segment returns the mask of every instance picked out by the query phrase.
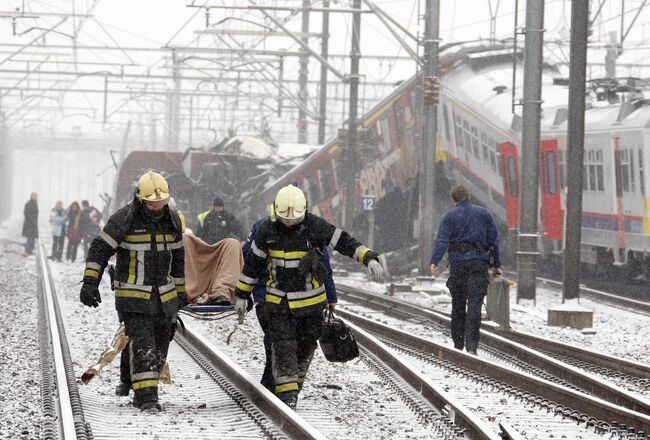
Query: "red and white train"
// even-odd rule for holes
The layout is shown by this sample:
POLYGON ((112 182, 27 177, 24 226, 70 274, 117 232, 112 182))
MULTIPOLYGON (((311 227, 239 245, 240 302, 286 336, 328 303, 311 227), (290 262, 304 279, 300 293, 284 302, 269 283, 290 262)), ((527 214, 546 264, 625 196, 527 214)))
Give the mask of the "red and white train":
MULTIPOLYGON (((646 84, 639 79, 625 78, 590 82, 586 119, 582 230, 582 257, 587 264, 633 266, 650 276, 650 187, 650 155, 645 150, 650 141, 650 106, 646 102, 646 84)), ((441 170, 453 183, 469 185, 473 198, 494 212, 504 228, 514 233, 518 226, 521 155, 521 123, 520 108, 512 114, 512 54, 509 49, 477 49, 445 58, 438 115, 437 157, 441 170)), ((376 234, 379 249, 390 250, 415 242, 417 207, 417 179, 419 170, 420 98, 420 78, 416 76, 407 81, 361 119, 362 135, 355 195, 358 207, 363 194, 376 197, 376 234)), ((543 71, 543 94, 540 153, 540 249, 545 257, 562 254, 564 231, 568 88, 554 67, 548 64, 543 71)), ((281 186, 296 182, 306 191, 312 209, 329 220, 341 222, 344 183, 340 172, 344 158, 344 143, 335 138, 306 161, 266 187, 256 206, 268 204, 281 186)), ((355 217, 356 230, 368 227, 360 208, 355 217)), ((523 73, 519 62, 517 77, 522 78, 523 73)), ((522 90, 518 87, 514 96, 522 97, 522 90)))

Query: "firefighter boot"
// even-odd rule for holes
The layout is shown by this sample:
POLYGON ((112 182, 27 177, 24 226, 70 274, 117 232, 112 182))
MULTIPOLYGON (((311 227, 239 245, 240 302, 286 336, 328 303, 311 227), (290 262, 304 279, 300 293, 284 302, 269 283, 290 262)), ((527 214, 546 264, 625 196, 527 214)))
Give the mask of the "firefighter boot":
POLYGON ((295 411, 297 406, 298 395, 298 391, 289 391, 291 392, 286 392, 279 396, 281 401, 286 404, 289 408, 295 411))
POLYGON ((130 384, 124 383, 125 382, 121 382, 116 386, 115 390, 115 394, 118 396, 128 396, 131 388, 130 384))

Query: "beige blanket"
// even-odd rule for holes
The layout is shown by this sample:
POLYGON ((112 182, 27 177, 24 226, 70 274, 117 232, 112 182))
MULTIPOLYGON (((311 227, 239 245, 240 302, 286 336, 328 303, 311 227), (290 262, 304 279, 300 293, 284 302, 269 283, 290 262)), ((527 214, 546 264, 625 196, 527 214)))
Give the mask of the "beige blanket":
POLYGON ((216 301, 222 297, 230 300, 234 305, 235 301, 234 290, 244 264, 240 241, 228 237, 213 245, 207 244, 192 234, 184 233, 183 242, 185 253, 185 276, 188 299, 192 302, 203 304, 216 301))

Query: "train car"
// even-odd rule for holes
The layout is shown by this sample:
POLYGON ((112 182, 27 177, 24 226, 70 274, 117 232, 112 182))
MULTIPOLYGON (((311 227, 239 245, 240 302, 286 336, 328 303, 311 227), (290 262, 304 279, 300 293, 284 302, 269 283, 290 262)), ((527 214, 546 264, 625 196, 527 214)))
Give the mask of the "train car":
MULTIPOLYGON (((646 103, 647 85, 638 79, 625 78, 590 82, 586 120, 582 231, 582 254, 584 262, 597 266, 623 266, 631 270, 630 275, 650 275, 650 198, 645 195, 650 186, 647 170, 650 164, 644 145, 650 142, 648 124, 650 108, 646 103)), ((461 51, 460 55, 443 57, 440 105, 438 109, 437 159, 440 171, 453 184, 464 184, 470 187, 474 199, 491 210, 504 229, 511 232, 504 237, 512 250, 519 219, 519 208, 522 120, 520 107, 512 112, 512 49, 496 47, 461 51)), ((362 195, 375 195, 377 202, 377 236, 384 251, 415 244, 419 165, 421 120, 420 76, 416 76, 404 83, 360 120, 361 129, 359 162, 361 166, 355 177, 355 202, 358 207, 362 195)), ((568 88, 556 66, 546 64, 543 70, 543 96, 540 151, 539 249, 544 258, 554 259, 563 252, 566 193, 566 143, 568 88)), ((342 162, 344 158, 344 137, 330 142, 308 160, 265 188, 260 195, 259 205, 270 204, 279 187, 295 182, 306 191, 311 209, 332 221, 341 222, 343 195, 342 162)), ((363 212, 359 210, 355 224, 363 226, 363 212)), ((517 78, 523 78, 522 65, 517 62, 517 78)), ((521 83, 513 92, 516 97, 522 97, 521 83)), ((446 188, 438 196, 447 197, 446 188)))
MULTIPOLYGON (((416 185, 418 171, 417 144, 417 122, 418 85, 417 78, 412 78, 397 87, 390 95, 366 114, 360 121, 357 161, 359 165, 355 187, 355 206, 360 206, 362 196, 374 196, 377 213, 376 229, 381 232, 376 235, 382 249, 397 249, 413 239, 414 224, 412 219, 417 211, 417 195, 413 192, 416 185)), ((257 205, 256 216, 263 216, 280 188, 291 183, 296 184, 306 192, 310 210, 332 222, 342 224, 343 189, 345 168, 344 164, 346 133, 342 130, 340 135, 325 145, 301 164, 288 172, 279 179, 266 186, 254 203, 257 205)), ((358 209, 355 218, 355 229, 360 230, 362 236, 369 226, 358 209)))

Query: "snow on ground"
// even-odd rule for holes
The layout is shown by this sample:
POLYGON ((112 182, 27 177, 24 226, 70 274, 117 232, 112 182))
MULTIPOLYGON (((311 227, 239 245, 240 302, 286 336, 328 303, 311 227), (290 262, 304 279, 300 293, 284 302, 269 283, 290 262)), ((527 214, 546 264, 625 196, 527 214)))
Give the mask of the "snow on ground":
MULTIPOLYGON (((343 364, 328 363, 318 348, 304 388, 300 396, 298 413, 328 433, 328 437, 360 440, 368 438, 387 439, 431 439, 431 432, 419 424, 415 415, 406 409, 401 400, 359 359, 343 364)), ((93 363, 112 337, 112 332, 118 327, 112 294, 104 280, 101 286, 102 302, 97 309, 87 308, 78 302, 79 284, 83 271, 83 263, 50 263, 64 319, 84 324, 85 331, 80 331, 81 325, 73 326, 77 330, 67 329, 76 377, 93 363)), ((236 318, 232 316, 215 321, 198 321, 188 317, 182 318, 201 331, 208 339, 251 374, 255 380, 260 380, 264 364, 262 333, 253 310, 232 335, 227 345, 228 335, 235 329, 236 318)), ((131 398, 115 397, 112 391, 120 378, 117 359, 87 385, 78 385, 83 399, 90 398, 95 394, 113 411, 129 416, 138 410, 130 406, 131 398)), ((173 357, 169 359, 173 383, 161 386, 160 399, 166 410, 155 417, 154 422, 148 424, 148 419, 139 423, 144 432, 156 434, 156 423, 179 423, 177 432, 183 432, 184 417, 168 409, 182 385, 192 381, 176 369, 173 357)), ((200 392, 195 395, 195 402, 188 403, 188 413, 202 402, 200 392)))
MULTIPOLYGON (((594 319, 593 328, 596 334, 583 334, 581 331, 566 327, 550 327, 546 325, 548 308, 561 304, 561 292, 542 286, 538 286, 535 305, 532 301, 525 301, 521 304, 516 304, 516 284, 510 287, 511 325, 514 330, 521 331, 608 354, 644 363, 650 365, 650 317, 606 305, 586 299, 579 300, 581 305, 594 311, 594 319)), ((445 284, 445 280, 436 280, 436 285, 442 293, 438 294, 419 292, 396 292, 393 297, 445 312, 451 312, 451 299, 445 284)), ((378 293, 386 293, 389 285, 365 280, 362 276, 351 274, 350 277, 336 279, 337 284, 344 284, 378 293)))
POLYGON ((40 438, 41 430, 40 422, 42 418, 40 387, 41 383, 39 342, 37 329, 38 309, 35 270, 35 257, 23 255, 24 250, 22 244, 14 240, 0 239, 0 299, 2 303, 3 317, 0 321, 0 439, 33 439, 40 438))

